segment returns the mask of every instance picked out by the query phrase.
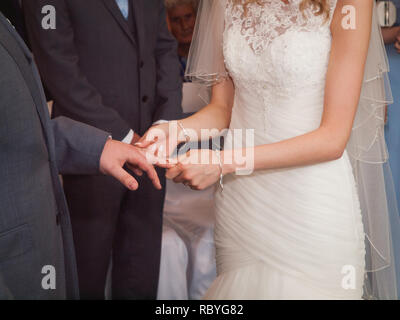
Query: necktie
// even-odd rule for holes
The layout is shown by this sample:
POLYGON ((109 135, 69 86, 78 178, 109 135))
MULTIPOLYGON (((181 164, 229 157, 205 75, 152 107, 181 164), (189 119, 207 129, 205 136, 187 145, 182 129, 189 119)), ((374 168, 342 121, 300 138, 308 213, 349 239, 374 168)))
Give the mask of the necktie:
POLYGON ((121 12, 125 19, 128 19, 129 13, 129 0, 115 0, 121 12))

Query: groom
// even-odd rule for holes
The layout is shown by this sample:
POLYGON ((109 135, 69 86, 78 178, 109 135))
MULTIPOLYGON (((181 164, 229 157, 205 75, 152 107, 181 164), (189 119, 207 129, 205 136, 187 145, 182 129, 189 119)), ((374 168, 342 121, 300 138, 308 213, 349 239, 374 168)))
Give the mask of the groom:
POLYGON ((59 172, 73 174, 91 174, 106 173, 115 177, 132 190, 137 189, 137 182, 121 167, 127 161, 134 170, 140 169, 147 172, 156 187, 161 188, 156 172, 147 162, 139 150, 131 146, 110 139, 109 134, 98 129, 61 117, 50 121, 45 97, 32 55, 9 21, 0 12, 0 187, 0 299, 79 299, 77 276, 71 228, 68 210, 58 176, 59 172))

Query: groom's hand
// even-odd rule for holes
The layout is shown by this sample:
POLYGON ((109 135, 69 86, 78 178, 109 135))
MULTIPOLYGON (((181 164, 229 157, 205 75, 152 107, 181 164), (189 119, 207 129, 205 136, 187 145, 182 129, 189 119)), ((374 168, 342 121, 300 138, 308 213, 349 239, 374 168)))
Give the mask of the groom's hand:
POLYGON ((103 150, 100 161, 100 171, 104 174, 112 176, 118 180, 130 190, 137 190, 139 186, 137 181, 129 173, 123 169, 124 165, 127 164, 133 171, 146 172, 155 187, 160 190, 162 187, 158 176, 154 168, 146 159, 145 155, 137 148, 131 145, 110 139, 106 143, 103 150))

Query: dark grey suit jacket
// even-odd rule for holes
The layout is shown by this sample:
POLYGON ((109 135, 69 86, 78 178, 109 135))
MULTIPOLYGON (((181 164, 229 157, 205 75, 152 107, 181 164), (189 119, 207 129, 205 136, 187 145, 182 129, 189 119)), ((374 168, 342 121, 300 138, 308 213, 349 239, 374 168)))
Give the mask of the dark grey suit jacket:
POLYGON ((157 120, 174 120, 182 117, 181 100, 182 85, 176 42, 169 32, 166 23, 166 16, 163 0, 131 0, 134 25, 133 31, 119 10, 116 0, 24 0, 23 5, 28 33, 37 64, 46 87, 53 98, 55 115, 62 115, 93 126, 111 133, 114 139, 122 140, 131 129, 141 135, 157 120), (56 10, 56 30, 46 30, 42 28, 42 20, 44 16, 41 12, 44 5, 53 5, 56 10))
POLYGON ((78 298, 78 286, 71 229, 68 211, 58 173, 75 174, 98 174, 100 154, 108 137, 107 133, 66 118, 50 120, 41 83, 31 54, 14 29, 0 13, 0 299, 51 299, 78 298), (42 281, 46 274, 42 274, 43 267, 48 265, 55 267, 56 273, 56 290, 45 290, 42 286, 42 281))

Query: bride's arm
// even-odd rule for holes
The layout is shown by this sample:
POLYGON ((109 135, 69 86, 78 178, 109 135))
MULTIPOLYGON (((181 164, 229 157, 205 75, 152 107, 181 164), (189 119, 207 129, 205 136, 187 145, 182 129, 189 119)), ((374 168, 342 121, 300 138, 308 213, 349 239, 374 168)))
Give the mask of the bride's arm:
POLYGON ((179 121, 183 127, 197 133, 197 137, 201 137, 201 129, 217 129, 220 131, 229 127, 231 117, 234 95, 234 86, 231 78, 227 78, 227 79, 213 86, 212 91, 212 96, 210 104, 205 107, 193 115, 189 117, 179 121))
POLYGON ((211 102, 201 110, 189 117, 178 121, 181 126, 176 126, 177 135, 170 135, 170 125, 172 122, 163 123, 150 128, 136 145, 146 149, 154 143, 156 148, 165 147, 167 156, 174 150, 177 144, 185 141, 185 136, 182 132, 182 127, 186 129, 191 141, 202 140, 202 134, 201 130, 210 129, 207 133, 207 139, 218 135, 223 130, 229 127, 233 105, 234 93, 234 86, 230 77, 213 86, 211 102), (158 142, 152 139, 158 137, 158 142))
MULTIPOLYGON (((373 0, 339 0, 333 18, 331 26, 332 37, 332 46, 326 80, 324 108, 321 124, 318 129, 311 132, 294 138, 271 144, 254 147, 254 170, 271 169, 307 165, 338 159, 342 156, 350 136, 359 100, 370 37, 373 5, 373 0), (344 5, 353 5, 356 11, 356 26, 355 30, 342 28, 342 16, 341 12, 344 5)), ((235 164, 224 166, 224 173, 234 172, 239 166, 235 164)), ((227 153, 223 157, 231 157, 227 153)))

